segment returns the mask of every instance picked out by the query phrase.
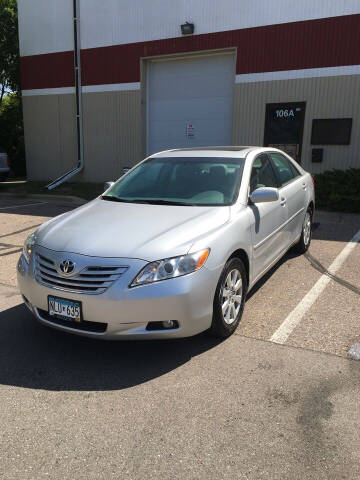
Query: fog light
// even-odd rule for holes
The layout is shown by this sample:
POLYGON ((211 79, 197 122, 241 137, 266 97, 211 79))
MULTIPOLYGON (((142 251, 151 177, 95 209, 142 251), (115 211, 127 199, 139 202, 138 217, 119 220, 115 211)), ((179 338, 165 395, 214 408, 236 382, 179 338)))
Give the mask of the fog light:
POLYGON ((146 330, 151 331, 159 330, 163 330, 178 329, 179 325, 178 321, 174 320, 171 320, 167 321, 161 321, 149 322, 146 327, 146 330))
POLYGON ((175 322, 171 320, 167 321, 163 321, 162 324, 163 328, 168 329, 175 328, 175 322))

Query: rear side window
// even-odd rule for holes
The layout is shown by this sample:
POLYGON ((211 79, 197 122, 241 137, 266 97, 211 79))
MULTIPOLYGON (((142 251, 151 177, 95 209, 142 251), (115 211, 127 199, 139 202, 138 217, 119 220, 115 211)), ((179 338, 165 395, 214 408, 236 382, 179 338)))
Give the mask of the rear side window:
POLYGON ((278 185, 275 173, 268 156, 265 154, 257 157, 254 161, 251 173, 250 186, 250 193, 251 193, 258 188, 265 187, 276 187, 277 189, 278 185))
POLYGON ((281 186, 285 185, 291 181, 295 178, 300 175, 299 171, 295 167, 290 160, 289 160, 284 156, 282 154, 273 152, 269 154, 272 160, 280 180, 281 186))

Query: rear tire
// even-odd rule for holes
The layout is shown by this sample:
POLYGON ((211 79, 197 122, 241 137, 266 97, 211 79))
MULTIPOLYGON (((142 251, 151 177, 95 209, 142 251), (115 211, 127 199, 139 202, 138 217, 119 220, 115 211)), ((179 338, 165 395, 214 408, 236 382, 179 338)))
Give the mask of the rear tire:
POLYGON ((243 262, 238 258, 232 258, 226 263, 219 280, 214 297, 213 310, 213 315, 212 324, 210 329, 210 333, 217 338, 227 338, 235 331, 242 317, 247 291, 247 277, 245 268, 243 262))
POLYGON ((312 236, 312 223, 313 213, 311 209, 312 208, 308 208, 307 212, 306 212, 301 233, 301 235, 300 239, 296 245, 294 246, 294 250, 299 254, 304 254, 309 248, 311 242, 312 236))

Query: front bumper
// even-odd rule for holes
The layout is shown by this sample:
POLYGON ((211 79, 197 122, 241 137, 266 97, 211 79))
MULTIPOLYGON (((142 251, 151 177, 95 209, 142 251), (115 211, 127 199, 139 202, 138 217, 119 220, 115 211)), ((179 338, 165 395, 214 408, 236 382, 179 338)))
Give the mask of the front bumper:
MULTIPOLYGON (((26 304, 40 322, 49 326, 65 331, 94 338, 113 339, 145 339, 178 338, 192 336, 211 327, 213 300, 220 271, 209 270, 205 267, 189 275, 133 288, 127 288, 134 277, 147 262, 136 259, 115 259, 130 266, 128 270, 109 287, 105 292, 94 295, 67 291, 63 289, 57 289, 38 283, 35 278, 33 254, 29 265, 22 255, 18 261, 17 272, 19 289, 24 298, 26 304), (48 295, 52 295, 82 302, 83 318, 86 322, 102 322, 107 324, 104 332, 97 332, 60 325, 53 322, 46 314, 48 307, 48 295), (148 322, 161 322, 175 319, 179 325, 177 329, 157 330, 146 330, 148 322)), ((73 254, 65 254, 75 260, 83 260, 86 256, 73 254)))

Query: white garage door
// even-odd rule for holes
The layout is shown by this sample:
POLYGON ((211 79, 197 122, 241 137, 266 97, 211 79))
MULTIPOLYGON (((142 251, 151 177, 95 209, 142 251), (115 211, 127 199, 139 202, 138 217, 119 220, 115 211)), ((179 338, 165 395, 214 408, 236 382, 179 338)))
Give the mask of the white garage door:
POLYGON ((155 60, 149 62, 147 72, 147 146, 148 154, 171 148, 223 145, 230 145, 232 134, 233 96, 235 77, 235 59, 233 54, 213 54, 211 55, 170 60, 155 60))

